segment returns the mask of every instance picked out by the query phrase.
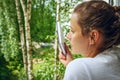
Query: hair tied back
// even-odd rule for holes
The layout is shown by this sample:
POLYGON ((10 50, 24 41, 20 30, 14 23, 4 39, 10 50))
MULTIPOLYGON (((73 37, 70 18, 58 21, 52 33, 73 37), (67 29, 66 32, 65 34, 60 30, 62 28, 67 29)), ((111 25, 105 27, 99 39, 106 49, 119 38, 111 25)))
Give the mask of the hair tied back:
POLYGON ((118 19, 120 23, 120 6, 113 6, 115 13, 115 15, 118 19))
POLYGON ((113 7, 115 11, 116 12, 120 12, 120 6, 113 6, 113 7))

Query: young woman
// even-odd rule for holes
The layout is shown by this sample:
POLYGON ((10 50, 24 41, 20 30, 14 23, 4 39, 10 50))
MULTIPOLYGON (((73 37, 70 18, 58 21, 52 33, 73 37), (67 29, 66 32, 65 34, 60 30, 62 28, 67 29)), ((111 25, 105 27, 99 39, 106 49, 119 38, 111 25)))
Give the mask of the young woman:
POLYGON ((97 1, 93 0, 95 1, 90 1, 84 2, 76 6, 72 14, 71 21, 70 20, 71 25, 71 29, 67 36, 70 42, 72 50, 73 53, 77 53, 82 55, 86 57, 83 58, 73 59, 72 55, 67 46, 68 45, 65 45, 67 54, 66 56, 62 55, 62 52, 60 52, 59 57, 61 61, 66 67, 65 75, 64 76, 64 80, 120 80, 120 49, 117 47, 120 43, 120 7, 114 7, 103 1, 97 1))

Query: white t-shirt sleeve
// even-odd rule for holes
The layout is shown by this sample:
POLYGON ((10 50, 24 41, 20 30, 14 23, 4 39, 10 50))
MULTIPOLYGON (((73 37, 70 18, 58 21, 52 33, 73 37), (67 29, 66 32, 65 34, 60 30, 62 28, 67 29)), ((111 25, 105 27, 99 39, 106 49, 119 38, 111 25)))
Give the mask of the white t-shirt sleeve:
POLYGON ((74 60, 67 65, 65 73, 64 78, 63 80, 89 80, 89 75, 87 73, 84 63, 83 63, 78 59, 76 59, 74 60))

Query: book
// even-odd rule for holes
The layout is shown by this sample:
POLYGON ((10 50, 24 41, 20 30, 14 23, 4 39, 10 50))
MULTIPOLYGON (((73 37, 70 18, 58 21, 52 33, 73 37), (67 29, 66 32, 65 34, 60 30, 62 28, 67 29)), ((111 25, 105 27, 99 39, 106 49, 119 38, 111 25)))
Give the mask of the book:
POLYGON ((62 51, 63 55, 67 55, 66 54, 64 43, 64 37, 63 32, 61 27, 60 22, 57 22, 57 28, 58 40, 59 46, 62 51))

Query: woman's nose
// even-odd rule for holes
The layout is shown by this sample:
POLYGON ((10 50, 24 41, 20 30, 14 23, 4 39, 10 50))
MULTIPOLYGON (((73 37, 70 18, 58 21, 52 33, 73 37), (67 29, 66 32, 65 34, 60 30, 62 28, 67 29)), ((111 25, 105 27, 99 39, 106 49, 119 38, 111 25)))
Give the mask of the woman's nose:
POLYGON ((67 37, 68 40, 71 40, 71 32, 69 32, 66 37, 67 37))

